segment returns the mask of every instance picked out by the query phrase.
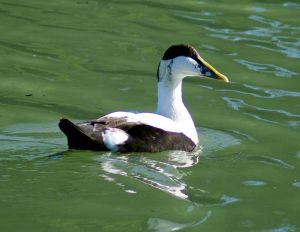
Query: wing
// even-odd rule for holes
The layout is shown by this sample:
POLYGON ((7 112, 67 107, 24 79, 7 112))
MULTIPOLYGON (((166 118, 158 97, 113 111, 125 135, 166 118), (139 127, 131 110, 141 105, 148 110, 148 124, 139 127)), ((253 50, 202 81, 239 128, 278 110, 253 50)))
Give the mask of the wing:
POLYGON ((110 150, 124 152, 157 152, 165 150, 177 150, 192 151, 196 146, 194 142, 183 133, 180 127, 171 120, 159 115, 148 113, 143 113, 137 114, 129 112, 114 112, 96 120, 84 123, 76 124, 73 123, 67 119, 62 119, 59 124, 60 129, 67 135, 69 148, 73 149, 88 150, 100 150, 105 151, 110 150))
POLYGON ((92 124, 88 123, 77 125, 73 123, 70 120, 62 118, 64 119, 61 119, 58 125, 61 130, 66 136, 68 141, 68 145, 70 149, 87 150, 107 150, 107 149, 103 143, 102 140, 101 134, 99 134, 93 133, 93 128, 92 124))
POLYGON ((189 151, 187 152, 193 151, 196 146, 192 140, 182 133, 165 131, 165 130, 145 124, 139 124, 132 126, 125 131, 129 134, 129 138, 125 142, 119 149, 124 152, 132 152, 130 151, 139 152, 158 152, 166 150, 178 150, 189 151))
POLYGON ((117 120, 119 119, 124 121, 124 120, 128 123, 143 124, 155 127, 167 131, 181 133, 183 132, 183 129, 177 124, 172 120, 166 117, 157 114, 151 113, 137 113, 129 112, 117 111, 119 112, 114 112, 104 116, 96 120, 97 121, 109 121, 113 119, 117 120))

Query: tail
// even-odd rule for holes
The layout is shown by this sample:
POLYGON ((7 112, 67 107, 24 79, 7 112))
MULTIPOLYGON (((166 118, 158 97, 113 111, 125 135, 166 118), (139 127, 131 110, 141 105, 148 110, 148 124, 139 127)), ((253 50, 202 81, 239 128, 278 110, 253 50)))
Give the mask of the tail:
MULTIPOLYGON (((103 150, 103 146, 100 142, 93 138, 92 134, 88 133, 86 130, 84 131, 77 125, 73 123, 69 120, 64 118, 62 118, 59 123, 58 125, 62 132, 67 136, 68 144, 68 145, 70 149, 86 150, 103 150)), ((91 129, 92 131, 92 127, 91 125, 91 129)))

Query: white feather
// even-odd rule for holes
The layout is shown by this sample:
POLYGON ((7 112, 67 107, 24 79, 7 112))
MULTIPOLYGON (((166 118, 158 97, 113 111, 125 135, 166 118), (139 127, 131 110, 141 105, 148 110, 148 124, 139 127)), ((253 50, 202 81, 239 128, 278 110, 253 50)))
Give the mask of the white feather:
POLYGON ((103 141, 105 145, 107 148, 108 149, 115 152, 118 151, 118 146, 119 146, 125 143, 128 138, 129 137, 127 133, 120 129, 116 128, 109 128, 105 130, 104 130, 103 134, 102 132, 103 141))
POLYGON ((175 124, 180 125, 181 131, 188 137, 196 144, 198 143, 198 136, 193 120, 183 102, 181 97, 182 93, 182 86, 181 81, 173 90, 170 86, 166 86, 163 81, 158 83, 158 96, 159 94, 156 113, 172 120, 175 124))
POLYGON ((135 113, 131 112, 117 111, 104 116, 101 118, 126 118, 127 122, 133 122, 145 124, 154 127, 170 132, 181 133, 185 134, 188 137, 196 144, 198 143, 198 136, 192 120, 190 124, 186 123, 181 124, 176 122, 169 118, 161 115, 160 114, 150 113, 135 113))
POLYGON ((156 113, 171 119, 177 124, 181 126, 182 132, 192 140, 196 145, 198 142, 198 135, 192 118, 184 104, 182 100, 182 79, 187 76, 192 76, 200 73, 199 69, 197 69, 197 63, 193 59, 186 57, 181 56, 171 60, 161 61, 159 71, 160 75, 160 79, 158 83, 158 96, 157 109, 156 113))
POLYGON ((151 113, 137 113, 129 112, 117 111, 104 116, 101 118, 126 118, 126 122, 131 122, 144 124, 158 128, 166 131, 173 132, 181 133, 182 132, 182 128, 176 123, 172 120, 166 117, 157 114, 151 113))
POLYGON ((161 60, 159 68, 158 97, 157 108, 156 113, 142 113, 124 112, 120 111, 111 113, 101 118, 112 117, 119 118, 124 117, 129 122, 139 122, 145 124, 171 132, 182 133, 189 137, 196 145, 198 142, 198 135, 192 118, 182 100, 182 79, 187 76, 200 75, 201 71, 198 67, 196 61, 188 57, 179 56, 177 58, 169 60, 161 60))

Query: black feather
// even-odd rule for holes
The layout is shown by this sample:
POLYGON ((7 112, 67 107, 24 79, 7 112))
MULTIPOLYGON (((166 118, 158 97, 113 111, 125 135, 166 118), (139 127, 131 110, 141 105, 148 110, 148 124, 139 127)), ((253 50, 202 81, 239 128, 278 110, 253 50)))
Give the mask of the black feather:
POLYGON ((120 144, 118 147, 118 151, 123 152, 157 152, 165 150, 175 150, 192 151, 196 146, 192 140, 182 133, 171 132, 148 125, 137 122, 127 122, 126 117, 122 118, 107 118, 105 117, 98 120, 79 124, 75 124, 67 119, 61 119, 59 125, 60 129, 64 132, 68 140, 69 149, 88 150, 95 150, 108 151, 103 141, 102 134, 106 128, 117 128, 123 130, 129 137, 124 144, 120 144))

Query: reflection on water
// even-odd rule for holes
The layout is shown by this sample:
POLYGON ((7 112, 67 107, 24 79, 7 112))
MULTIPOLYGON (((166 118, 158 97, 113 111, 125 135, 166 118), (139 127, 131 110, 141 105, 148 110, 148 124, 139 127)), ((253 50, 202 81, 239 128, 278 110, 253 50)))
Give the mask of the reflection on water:
MULTIPOLYGON (((101 165, 104 172, 101 176, 106 180, 112 182, 116 182, 116 184, 123 187, 124 191, 131 193, 136 193, 136 191, 128 188, 131 188, 120 181, 123 181, 116 176, 126 176, 134 179, 182 199, 189 199, 189 191, 193 189, 193 186, 189 186, 184 180, 184 176, 188 174, 183 169, 192 167, 198 164, 200 157, 224 148, 239 144, 239 140, 232 136, 224 132, 205 128, 200 128, 201 133, 200 140, 200 145, 195 152, 174 151, 164 152, 163 153, 150 156, 142 156, 139 154, 121 155, 117 155, 113 153, 108 153, 98 156, 96 159, 101 165)), ((237 199, 224 195, 220 199, 221 205, 226 205, 235 202, 237 199)))
POLYGON ((163 219, 157 218, 150 218, 147 223, 148 225, 148 229, 152 231, 159 232, 171 231, 175 231, 191 227, 194 227, 203 223, 211 216, 212 212, 210 209, 205 216, 198 221, 182 224, 163 219))
POLYGON ((218 5, 207 1, 101 1, 97 0, 61 1, 28 1, 21 3, 1 2, 1 33, 0 48, 2 56, 0 63, 1 84, 0 183, 0 208, 0 231, 16 231, 21 227, 29 231, 57 230, 66 231, 216 231, 299 231, 298 209, 300 184, 299 169, 300 154, 298 141, 300 124, 299 101, 299 66, 300 52, 299 1, 218 1, 218 5), (196 153, 166 152, 158 154, 141 154, 121 155, 99 152, 67 151, 66 139, 58 130, 56 121, 61 115, 84 120, 105 112, 121 109, 153 110, 155 102, 155 74, 157 63, 165 48, 173 43, 190 43, 232 81, 226 86, 219 82, 202 79, 198 82, 185 82, 185 99, 199 128, 200 146, 196 153), (33 215, 39 215, 37 224, 33 215))
MULTIPOLYGON (((214 152, 240 143, 239 139, 225 132, 206 128, 199 128, 200 140, 200 144, 194 152, 174 151, 170 151, 159 154, 137 154, 123 155, 112 153, 105 153, 98 156, 94 159, 100 163, 103 171, 101 175, 106 181, 114 182, 128 193, 133 194, 137 193, 137 190, 133 189, 129 186, 126 186, 118 176, 124 176, 138 181, 182 199, 189 199, 189 191, 204 191, 202 190, 196 190, 184 181, 184 176, 188 174, 184 170, 190 168, 198 164, 200 158, 214 152)), ((62 156, 60 147, 65 146, 66 140, 61 138, 62 134, 57 132, 57 127, 56 123, 44 124, 46 125, 36 124, 23 124, 15 125, 6 129, 0 136, 0 139, 6 143, 1 147, 2 151, 9 150, 14 150, 16 155, 5 156, 1 156, 0 160, 11 160, 22 159, 31 160, 48 156, 53 160, 59 160, 62 156), (47 139, 43 138, 47 135, 47 139)), ((220 199, 220 205, 225 205, 234 202, 233 198, 223 195, 220 199)), ((236 131, 231 132, 238 136, 246 137, 248 136, 236 131)))
MULTIPOLYGON (((223 207, 239 201, 238 198, 224 194, 217 196, 212 196, 204 190, 194 187, 193 184, 186 181, 185 177, 190 174, 190 168, 194 167, 199 164, 201 157, 206 156, 214 152, 236 145, 240 144, 240 138, 241 133, 234 131, 231 133, 205 128, 198 128, 200 136, 200 144, 196 151, 191 153, 180 151, 174 151, 164 152, 160 154, 136 154, 124 155, 112 153, 102 153, 92 159, 100 164, 102 172, 98 175, 104 180, 113 183, 120 188, 127 194, 140 194, 139 190, 135 188, 134 182, 138 182, 167 193, 179 199, 187 201, 192 204, 188 207, 201 207, 198 205, 209 205, 213 207, 223 207)), ((5 146, 2 147, 2 151, 6 150, 10 150, 11 156, 1 156, 0 160, 26 160, 34 163, 39 166, 39 162, 48 165, 48 161, 60 162, 65 156, 72 157, 72 152, 62 153, 56 153, 65 147, 66 140, 62 138, 62 134, 57 134, 57 126, 55 122, 47 124, 21 124, 15 125, 6 129, 1 136, 0 139, 5 140, 5 146), (39 159, 47 156, 50 159, 39 159), (12 150, 14 150, 16 155, 12 155, 12 150)), ((186 223, 181 223, 175 222, 161 218, 149 218, 147 224, 147 229, 155 231, 165 231, 165 229, 169 229, 173 231, 196 226, 201 224, 207 220, 212 214, 212 210, 206 210, 201 208, 201 212, 207 214, 199 216, 199 219, 186 223)), ((12 177, 3 175, 3 181, 7 181, 12 177)), ((186 211, 194 211, 190 208, 186 211)))
MULTIPOLYGON (((188 198, 186 191, 187 187, 185 182, 182 180, 183 174, 176 168, 183 167, 190 167, 194 165, 198 162, 198 157, 202 151, 200 150, 193 153, 173 152, 168 152, 163 156, 167 155, 166 159, 162 161, 134 155, 124 156, 116 155, 108 153, 97 157, 96 160, 100 162, 102 168, 105 174, 103 176, 106 180, 113 181, 114 179, 114 175, 118 175, 130 177, 143 183, 171 194, 177 197, 184 199, 188 198)), ((119 177, 117 182, 120 182, 119 177)))

